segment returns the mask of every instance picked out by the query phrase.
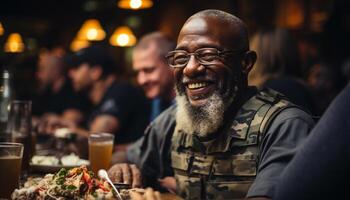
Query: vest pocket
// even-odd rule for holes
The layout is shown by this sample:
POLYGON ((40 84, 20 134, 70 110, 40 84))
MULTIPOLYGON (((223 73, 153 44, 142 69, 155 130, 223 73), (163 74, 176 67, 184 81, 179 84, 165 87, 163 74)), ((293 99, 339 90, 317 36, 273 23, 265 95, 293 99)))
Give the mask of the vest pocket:
POLYGON ((226 199, 238 199, 245 198, 246 195, 253 181, 207 181, 206 184, 206 199, 210 200, 215 199, 225 200, 226 199))
POLYGON ((255 177, 256 175, 256 155, 252 154, 242 154, 240 155, 234 155, 229 159, 218 159, 214 161, 213 168, 213 175, 232 175, 240 177, 255 177))
POLYGON ((177 183, 177 192, 182 198, 192 200, 197 200, 201 199, 201 192, 202 194, 201 187, 201 179, 198 177, 190 177, 177 174, 175 176, 177 183))

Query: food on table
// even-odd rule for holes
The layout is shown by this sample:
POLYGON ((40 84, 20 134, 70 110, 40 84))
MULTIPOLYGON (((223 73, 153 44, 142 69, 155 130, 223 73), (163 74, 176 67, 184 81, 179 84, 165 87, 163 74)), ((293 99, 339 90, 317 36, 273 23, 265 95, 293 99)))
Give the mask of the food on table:
POLYGON ((74 153, 70 153, 72 154, 61 157, 61 159, 56 158, 58 157, 52 156, 40 156, 36 155, 32 157, 31 163, 35 165, 54 165, 73 166, 88 165, 89 163, 87 160, 81 159, 76 155, 74 153))
MULTIPOLYGON (((25 183, 23 188, 17 189, 12 193, 12 199, 15 200, 81 200, 85 199, 90 200, 96 200, 94 199, 102 200, 106 199, 111 200, 115 200, 117 199, 113 193, 112 187, 105 180, 99 179, 94 178, 93 172, 88 170, 86 166, 82 166, 67 170, 63 168, 55 174, 48 174, 41 178, 32 178, 28 179, 25 183)), ((124 190, 120 190, 121 195, 123 196, 123 200, 127 200, 130 199, 130 192, 135 192, 143 194, 145 189, 135 188, 134 189, 124 190)))
POLYGON ((110 186, 106 181, 100 180, 93 177, 93 173, 84 166, 78 168, 74 168, 70 170, 62 169, 56 174, 48 174, 43 178, 37 178, 28 180, 25 184, 23 188, 15 190, 12 195, 12 199, 20 200, 29 199, 35 200, 48 199, 64 200, 67 199, 77 200, 84 199, 115 199, 110 186))
POLYGON ((40 156, 36 155, 32 157, 31 162, 32 164, 41 165, 58 165, 59 163, 59 159, 54 156, 40 156))
POLYGON ((54 136, 58 138, 66 138, 70 137, 71 133, 72 135, 72 130, 68 128, 59 128, 54 132, 54 136))
POLYGON ((64 165, 68 166, 77 165, 88 165, 89 163, 89 161, 82 159, 78 158, 80 157, 78 156, 73 153, 72 153, 69 155, 63 156, 60 160, 63 166, 64 165))

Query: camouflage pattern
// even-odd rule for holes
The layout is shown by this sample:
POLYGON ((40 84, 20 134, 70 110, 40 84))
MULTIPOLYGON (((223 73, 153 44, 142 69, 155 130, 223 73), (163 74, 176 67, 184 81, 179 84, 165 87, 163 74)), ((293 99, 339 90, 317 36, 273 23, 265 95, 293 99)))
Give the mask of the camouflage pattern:
POLYGON ((201 196, 202 195, 201 192, 201 178, 199 177, 189 177, 185 175, 182 175, 178 174, 176 178, 177 183, 178 187, 178 190, 181 191, 181 196, 185 199, 202 199, 201 196))
POLYGON ((176 127, 172 140, 172 148, 171 157, 176 179, 178 184, 178 194, 186 199, 237 199, 244 198, 256 176, 259 159, 259 143, 262 139, 270 121, 282 110, 286 108, 294 105, 283 99, 282 95, 270 89, 266 89, 261 91, 246 102, 239 110, 229 126, 221 133, 208 145, 203 145, 196 135, 186 133, 176 127))
POLYGON ((233 181, 221 182, 209 181, 207 182, 205 199, 240 199, 244 197, 245 197, 246 193, 249 189, 251 185, 252 181, 233 181))

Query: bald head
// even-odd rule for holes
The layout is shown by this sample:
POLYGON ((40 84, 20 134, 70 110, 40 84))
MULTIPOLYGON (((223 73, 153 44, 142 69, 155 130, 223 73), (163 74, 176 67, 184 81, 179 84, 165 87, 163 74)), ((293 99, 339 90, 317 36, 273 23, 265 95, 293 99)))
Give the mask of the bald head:
POLYGON ((186 93, 192 104, 198 106, 206 104, 209 96, 219 92, 226 101, 228 106, 239 90, 244 90, 247 86, 247 76, 256 60, 256 53, 249 50, 247 29, 244 23, 238 18, 228 13, 217 10, 204 10, 193 15, 186 21, 179 34, 177 43, 176 50, 169 54, 169 61, 178 64, 174 71, 177 89, 180 95, 186 93), (196 87, 192 82, 203 84, 199 89, 203 92, 195 91, 196 87))
POLYGON ((226 12, 218 10, 209 9, 201 11, 191 16, 185 23, 180 32, 180 34, 186 32, 188 33, 192 31, 198 33, 198 28, 201 27, 204 34, 209 34, 215 36, 219 41, 221 46, 223 46, 228 49, 232 49, 249 50, 249 45, 248 34, 246 26, 242 21, 242 20, 235 16, 226 12))

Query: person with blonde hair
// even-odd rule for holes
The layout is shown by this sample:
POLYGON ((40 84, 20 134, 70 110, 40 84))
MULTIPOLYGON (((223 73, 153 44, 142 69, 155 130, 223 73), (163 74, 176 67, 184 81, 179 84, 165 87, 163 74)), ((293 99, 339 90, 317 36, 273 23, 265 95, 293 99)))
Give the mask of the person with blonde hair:
POLYGON ((308 110, 314 111, 313 100, 310 90, 306 84, 301 78, 301 69, 296 42, 290 33, 286 29, 278 28, 269 28, 267 29, 261 30, 254 34, 251 40, 250 46, 257 54, 257 60, 256 64, 249 74, 248 79, 249 85, 253 85, 259 88, 269 87, 285 95, 291 102, 308 110))

